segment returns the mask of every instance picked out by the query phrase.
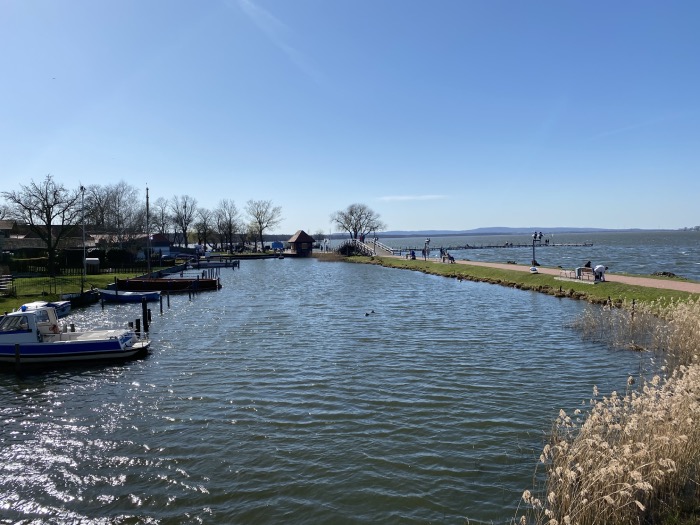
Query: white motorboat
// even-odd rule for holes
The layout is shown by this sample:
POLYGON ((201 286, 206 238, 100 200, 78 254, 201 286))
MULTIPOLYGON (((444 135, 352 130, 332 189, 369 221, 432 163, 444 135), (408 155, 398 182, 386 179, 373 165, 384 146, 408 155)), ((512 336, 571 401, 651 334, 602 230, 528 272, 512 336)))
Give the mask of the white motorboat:
POLYGON ((17 366, 54 364, 84 361, 122 360, 145 355, 150 347, 150 341, 138 338, 134 331, 125 329, 103 329, 80 331, 67 331, 67 327, 61 327, 54 307, 44 306, 32 310, 27 308, 7 314, 0 319, 0 364, 13 364, 17 366))

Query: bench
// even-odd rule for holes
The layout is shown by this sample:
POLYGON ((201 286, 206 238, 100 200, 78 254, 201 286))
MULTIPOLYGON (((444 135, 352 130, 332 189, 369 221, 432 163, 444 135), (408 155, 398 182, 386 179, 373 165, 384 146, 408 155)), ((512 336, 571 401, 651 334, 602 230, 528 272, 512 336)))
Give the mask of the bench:
POLYGON ((581 267, 574 269, 568 269, 560 268, 559 278, 577 280, 586 280, 588 281, 595 280, 595 275, 593 269, 589 267, 581 267))
POLYGON ((576 271, 573 269, 568 269, 560 268, 559 278, 570 279, 576 279, 576 271))
POLYGON ((582 267, 579 269, 580 273, 578 278, 582 280, 595 280, 595 275, 593 269, 589 267, 582 267))

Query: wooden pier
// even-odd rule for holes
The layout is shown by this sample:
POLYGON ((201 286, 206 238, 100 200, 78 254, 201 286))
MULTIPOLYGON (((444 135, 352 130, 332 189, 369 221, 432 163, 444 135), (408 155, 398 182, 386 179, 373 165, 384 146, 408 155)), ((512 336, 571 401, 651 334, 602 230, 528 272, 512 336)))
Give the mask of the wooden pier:
MULTIPOLYGON (((521 248, 532 248, 532 243, 523 244, 507 243, 494 245, 471 245, 443 246, 438 247, 432 246, 430 247, 431 251, 441 248, 448 251, 463 250, 494 249, 521 248)), ((589 247, 593 246, 593 243, 536 243, 535 248, 558 247, 589 247)), ((421 252, 425 246, 411 248, 411 247, 402 248, 394 251, 409 251, 413 250, 417 252, 421 252)))

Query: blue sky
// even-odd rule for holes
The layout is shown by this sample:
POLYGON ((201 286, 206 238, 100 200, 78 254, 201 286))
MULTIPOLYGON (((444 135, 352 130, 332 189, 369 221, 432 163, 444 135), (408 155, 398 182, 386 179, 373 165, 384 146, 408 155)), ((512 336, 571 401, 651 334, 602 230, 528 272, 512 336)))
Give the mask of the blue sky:
POLYGON ((226 197, 242 208, 247 200, 270 200, 282 208, 283 221, 276 232, 331 230, 330 214, 358 201, 377 211, 390 230, 465 229, 493 226, 528 227, 676 228, 699 225, 700 184, 700 1, 437 0, 0 0, 0 190, 18 189, 20 184, 49 174, 67 186, 124 182, 149 190, 152 199, 187 194, 209 209, 226 197))

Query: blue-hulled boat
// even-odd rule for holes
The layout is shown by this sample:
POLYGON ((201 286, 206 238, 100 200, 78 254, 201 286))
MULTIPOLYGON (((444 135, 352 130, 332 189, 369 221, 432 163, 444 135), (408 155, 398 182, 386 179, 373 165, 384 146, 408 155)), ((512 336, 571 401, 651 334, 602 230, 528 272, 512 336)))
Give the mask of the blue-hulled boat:
POLYGON ((33 310, 25 309, 10 313, 0 319, 0 364, 20 366, 47 365, 85 361, 124 360, 146 354, 151 341, 138 339, 134 331, 125 329, 105 329, 70 332, 60 326, 55 309, 51 307, 40 307, 33 310))
POLYGON ((148 302, 159 301, 161 291, 128 291, 106 290, 100 289, 99 291, 101 300, 107 302, 118 302, 122 303, 131 302, 142 302, 144 299, 148 302))

